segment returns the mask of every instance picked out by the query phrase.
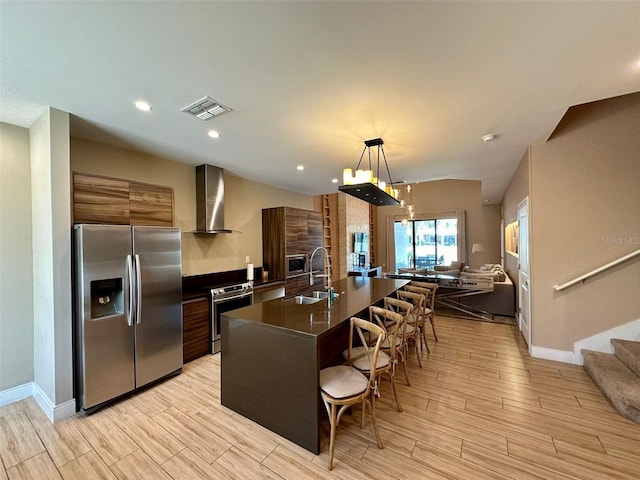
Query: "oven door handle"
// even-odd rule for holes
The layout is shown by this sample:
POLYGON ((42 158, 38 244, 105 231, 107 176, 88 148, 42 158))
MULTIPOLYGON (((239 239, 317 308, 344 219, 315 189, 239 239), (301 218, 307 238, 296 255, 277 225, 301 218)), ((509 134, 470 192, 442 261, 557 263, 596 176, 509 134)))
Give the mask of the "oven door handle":
POLYGON ((215 303, 220 303, 228 301, 233 300, 244 298, 253 295, 253 292, 244 292, 244 293, 237 295, 230 296, 226 296, 221 298, 217 298, 212 297, 212 302, 215 303))

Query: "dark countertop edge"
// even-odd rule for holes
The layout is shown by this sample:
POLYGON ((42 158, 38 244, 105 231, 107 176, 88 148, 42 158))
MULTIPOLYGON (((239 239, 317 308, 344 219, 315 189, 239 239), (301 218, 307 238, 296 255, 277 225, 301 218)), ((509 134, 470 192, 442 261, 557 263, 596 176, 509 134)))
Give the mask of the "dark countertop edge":
MULTIPOLYGON (((349 319, 351 316, 358 315, 362 310, 355 311, 350 312, 346 317, 339 320, 332 324, 332 326, 319 332, 313 332, 302 330, 286 325, 280 325, 250 318, 243 316, 237 316, 236 312, 256 307, 254 306, 243 307, 239 309, 222 313, 222 318, 227 318, 227 320, 231 320, 245 322, 253 322, 262 324, 269 327, 285 331, 301 336, 305 336, 320 338, 337 325, 349 319)), ((293 306, 293 308, 297 308, 306 315, 310 309, 305 307, 312 307, 317 304, 293 306)), ((339 285, 341 281, 359 278, 369 281, 376 280, 366 277, 348 277, 335 283, 339 285)), ((409 283, 408 279, 397 279, 388 278, 384 280, 405 281, 398 289, 409 283)), ((275 299, 264 303, 283 301, 283 299, 275 299)), ((373 299, 373 304, 381 300, 384 296, 377 299, 373 299)), ((316 310, 318 314, 324 310, 316 310)))

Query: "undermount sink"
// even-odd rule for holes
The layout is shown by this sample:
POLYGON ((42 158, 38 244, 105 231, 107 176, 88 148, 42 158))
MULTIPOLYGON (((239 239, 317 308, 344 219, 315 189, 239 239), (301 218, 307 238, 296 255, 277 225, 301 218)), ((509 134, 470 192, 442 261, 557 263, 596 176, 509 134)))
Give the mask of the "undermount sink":
POLYGON ((292 298, 285 300, 291 302, 292 302, 296 304, 313 304, 318 302, 321 301, 321 298, 317 298, 299 295, 292 298))
POLYGON ((327 291, 315 291, 308 293, 304 294, 305 297, 311 297, 315 299, 326 299, 330 297, 330 293, 327 291))
POLYGON ((330 298, 330 293, 327 291, 311 291, 303 294, 288 298, 283 300, 286 302, 298 304, 313 304, 318 302, 330 298))

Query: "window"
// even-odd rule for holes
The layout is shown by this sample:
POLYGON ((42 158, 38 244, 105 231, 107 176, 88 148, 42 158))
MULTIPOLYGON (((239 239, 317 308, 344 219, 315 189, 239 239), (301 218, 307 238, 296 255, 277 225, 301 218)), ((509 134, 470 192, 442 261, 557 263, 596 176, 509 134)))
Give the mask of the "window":
POLYGON ((440 219, 432 219, 410 220, 404 226, 401 221, 394 221, 394 230, 396 261, 396 268, 414 268, 419 269, 432 268, 436 265, 448 265, 452 262, 458 260, 458 218, 442 218, 440 219))

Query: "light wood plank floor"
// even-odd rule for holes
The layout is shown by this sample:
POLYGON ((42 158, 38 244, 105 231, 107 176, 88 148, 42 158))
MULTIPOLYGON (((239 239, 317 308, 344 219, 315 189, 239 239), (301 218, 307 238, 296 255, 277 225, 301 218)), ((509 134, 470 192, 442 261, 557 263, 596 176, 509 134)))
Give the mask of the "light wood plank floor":
POLYGON ((530 358, 516 327, 444 317, 437 320, 439 343, 429 337, 432 354, 422 354, 423 368, 418 368, 414 352, 408 357, 411 386, 405 386, 400 374, 398 391, 403 410, 400 414, 391 401, 390 385, 385 380, 376 410, 385 449, 377 449, 369 421, 363 431, 358 427, 359 409, 344 417, 338 430, 334 471, 326 471, 328 440, 322 442, 322 452, 318 457, 220 405, 220 356, 207 356, 185 366, 183 374, 89 416, 80 415, 52 425, 31 398, 0 408, 0 479, 190 479, 439 479, 640 479, 640 426, 621 417, 610 406, 581 367, 530 358))

